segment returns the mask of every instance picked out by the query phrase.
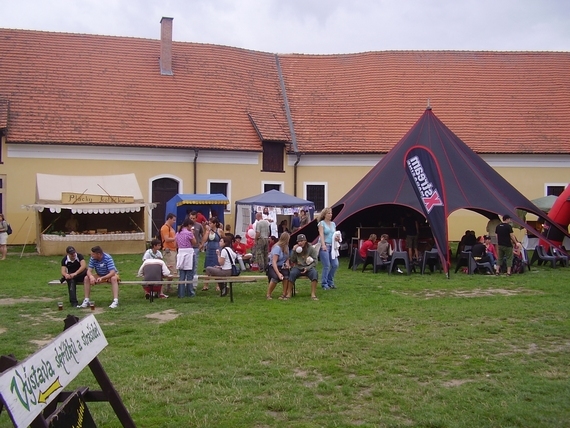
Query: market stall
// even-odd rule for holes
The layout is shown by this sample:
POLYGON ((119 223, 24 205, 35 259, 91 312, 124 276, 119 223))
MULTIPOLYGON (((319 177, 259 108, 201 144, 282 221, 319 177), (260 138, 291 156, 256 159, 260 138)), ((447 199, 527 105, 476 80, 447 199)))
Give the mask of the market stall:
POLYGON ((142 253, 146 249, 145 214, 156 205, 145 203, 135 175, 129 174, 106 176, 68 176, 37 174, 36 181, 36 202, 23 207, 37 212, 37 236, 36 243, 39 254, 50 255, 64 254, 67 246, 72 245, 81 253, 88 254, 93 246, 100 245, 107 253, 116 254, 142 253))
POLYGON ((222 194, 177 194, 166 203, 166 214, 171 213, 176 214, 176 229, 180 226, 188 214, 192 211, 196 211, 202 214, 205 218, 209 219, 213 214, 217 217, 220 223, 224 224, 224 214, 226 207, 229 202, 228 198, 222 194))

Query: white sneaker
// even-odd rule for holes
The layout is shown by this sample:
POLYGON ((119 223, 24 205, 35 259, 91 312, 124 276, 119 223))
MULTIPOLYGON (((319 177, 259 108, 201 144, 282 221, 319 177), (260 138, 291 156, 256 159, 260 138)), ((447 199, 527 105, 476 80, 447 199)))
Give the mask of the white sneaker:
POLYGON ((88 299, 84 299, 83 303, 81 305, 77 305, 77 308, 87 308, 91 305, 90 304, 88 299))
POLYGON ((401 274, 403 274, 403 271, 399 268, 397 268, 397 272, 401 274))
POLYGON ((117 308, 119 304, 118 300, 113 300, 113 301, 109 306, 109 308, 113 308, 111 309, 117 308))

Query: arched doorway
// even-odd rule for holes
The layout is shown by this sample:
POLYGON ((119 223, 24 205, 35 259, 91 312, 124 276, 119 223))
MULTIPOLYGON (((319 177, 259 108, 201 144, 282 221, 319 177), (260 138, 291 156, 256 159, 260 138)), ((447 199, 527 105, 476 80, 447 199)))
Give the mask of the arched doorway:
POLYGON ((152 202, 156 203, 157 207, 152 210, 152 225, 151 229, 153 238, 160 235, 159 230, 164 223, 166 214, 165 210, 166 204, 174 196, 179 193, 179 183, 177 180, 170 178, 160 178, 152 181, 152 202))

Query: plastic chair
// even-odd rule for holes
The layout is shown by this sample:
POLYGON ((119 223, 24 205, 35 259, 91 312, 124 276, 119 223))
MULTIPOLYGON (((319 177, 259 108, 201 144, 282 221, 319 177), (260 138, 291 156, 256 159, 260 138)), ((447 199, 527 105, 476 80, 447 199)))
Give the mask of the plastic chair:
POLYGON ((469 253, 469 259, 468 274, 472 275, 473 274, 482 269, 484 269, 485 273, 491 274, 495 273, 492 264, 489 262, 480 262, 474 259, 471 252, 467 252, 469 253))
POLYGON ((362 270, 363 273, 365 269, 368 265, 372 264, 374 267, 375 260, 375 256, 376 250, 367 250, 367 257, 365 261, 364 259, 364 264, 362 270))
POLYGON ((564 254, 558 249, 554 247, 550 247, 550 254, 555 257, 557 262, 560 262, 561 266, 567 267, 568 265, 568 256, 564 254))
POLYGON ((377 273, 379 269, 377 269, 386 266, 386 267, 390 266, 391 261, 390 259, 386 260, 383 260, 380 256, 377 250, 369 250, 368 254, 373 257, 373 273, 377 273))
POLYGON ((455 270, 456 274, 461 267, 465 267, 469 268, 469 260, 471 257, 471 252, 469 251, 462 251, 459 253, 459 257, 455 270))
POLYGON ((556 256, 548 255, 546 252, 545 248, 541 245, 537 245, 531 261, 531 265, 535 260, 538 260, 538 265, 540 265, 543 263, 550 262, 553 269, 556 267, 556 263, 557 261, 556 256))
POLYGON ((352 255, 351 260, 349 267, 350 268, 354 271, 358 270, 358 266, 364 263, 364 261, 360 255, 358 250, 354 250, 352 255))
POLYGON ((425 273, 426 265, 428 265, 430 269, 430 272, 434 272, 436 268, 442 273, 442 268, 440 258, 437 249, 433 249, 428 251, 424 251, 422 262, 421 271, 422 276, 425 273), (435 265, 430 265, 428 260, 435 260, 435 265))
MULTIPOLYGON (((406 251, 397 251, 393 252, 392 257, 390 262, 389 271, 388 273, 391 274, 393 270, 394 266, 402 263, 404 264, 408 275, 412 274, 411 273, 411 266, 408 254, 406 251)), ((415 267, 414 270, 415 272, 415 267)))

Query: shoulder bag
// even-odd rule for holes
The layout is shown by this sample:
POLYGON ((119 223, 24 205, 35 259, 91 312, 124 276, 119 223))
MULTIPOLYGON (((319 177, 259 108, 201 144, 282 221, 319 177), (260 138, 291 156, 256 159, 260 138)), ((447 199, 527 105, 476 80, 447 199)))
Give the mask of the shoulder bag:
POLYGON ((225 249, 228 256, 230 260, 231 264, 231 276, 239 276, 241 272, 241 268, 236 265, 229 252, 227 249, 225 249))

